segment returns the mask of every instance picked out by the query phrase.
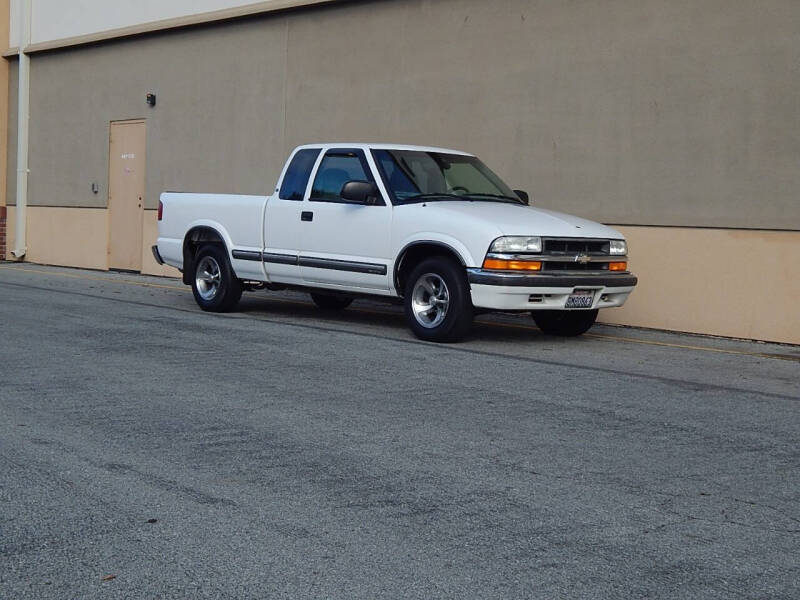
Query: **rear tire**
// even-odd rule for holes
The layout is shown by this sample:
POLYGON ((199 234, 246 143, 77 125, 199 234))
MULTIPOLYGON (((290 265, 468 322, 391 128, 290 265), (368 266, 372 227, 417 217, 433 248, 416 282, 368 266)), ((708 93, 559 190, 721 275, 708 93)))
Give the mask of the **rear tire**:
POLYGON ((420 339, 436 342, 456 342, 462 340, 470 331, 474 315, 469 286, 464 268, 450 259, 443 257, 432 257, 421 262, 411 271, 406 284, 404 296, 404 310, 407 322, 413 333, 420 339))
POLYGON ((319 309, 327 311, 340 311, 346 309, 353 302, 353 298, 345 296, 341 296, 332 294, 310 293, 311 297, 313 301, 319 309))
POLYGON ((579 310, 575 311, 561 310, 551 310, 531 311, 532 317, 538 327, 546 334, 567 337, 572 337, 581 335, 590 329, 595 322, 599 312, 596 308, 595 310, 579 310))
POLYGON ((234 309, 240 300, 243 290, 243 285, 234 274, 224 246, 219 244, 207 244, 199 247, 194 263, 194 274, 192 278, 192 292, 197 303, 203 311, 213 312, 227 312, 234 309))

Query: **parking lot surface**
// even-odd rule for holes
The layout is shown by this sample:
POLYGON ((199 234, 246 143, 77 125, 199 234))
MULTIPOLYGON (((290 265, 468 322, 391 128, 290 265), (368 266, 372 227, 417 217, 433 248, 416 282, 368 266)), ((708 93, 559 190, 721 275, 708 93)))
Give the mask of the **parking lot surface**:
POLYGON ((187 287, 172 279, 1 263, 0 280, 0 598, 799 598, 800 586, 800 348, 603 326, 576 340, 543 336, 526 316, 481 316, 470 340, 458 345, 436 345, 415 340, 405 326, 400 308, 360 299, 344 314, 320 313, 302 293, 246 293, 239 312, 227 315, 201 313, 187 287))

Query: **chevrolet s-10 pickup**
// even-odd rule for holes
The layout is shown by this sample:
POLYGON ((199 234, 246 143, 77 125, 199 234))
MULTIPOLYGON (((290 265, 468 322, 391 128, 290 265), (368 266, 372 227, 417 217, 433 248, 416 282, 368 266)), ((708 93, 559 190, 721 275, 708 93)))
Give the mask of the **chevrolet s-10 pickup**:
POLYGON ((271 196, 181 193, 163 192, 158 207, 158 240, 152 251, 158 262, 179 268, 203 311, 233 311, 245 289, 303 289, 322 310, 343 310, 358 296, 384 297, 402 301, 408 326, 419 339, 442 342, 458 341, 468 334, 475 314, 487 311, 529 312, 540 329, 550 335, 578 336, 594 325, 599 309, 622 306, 638 281, 628 270, 627 243, 619 232, 607 226, 565 214, 530 206, 527 193, 509 187, 475 156, 463 152, 430 147, 349 143, 305 145, 292 151, 271 196))

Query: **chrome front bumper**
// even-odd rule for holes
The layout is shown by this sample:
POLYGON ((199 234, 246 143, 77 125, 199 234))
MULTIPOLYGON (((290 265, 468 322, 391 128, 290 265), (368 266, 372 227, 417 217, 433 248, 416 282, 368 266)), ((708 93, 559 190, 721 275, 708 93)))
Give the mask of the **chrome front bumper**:
POLYGON ((594 300, 591 309, 617 307, 623 305, 638 282, 638 278, 630 273, 607 274, 589 273, 547 274, 505 273, 488 271, 481 269, 467 269, 473 305, 477 307, 498 310, 564 310, 568 297, 577 289, 595 291, 594 300))
POLYGON ((474 284, 516 287, 549 288, 595 287, 599 286, 612 287, 633 287, 637 285, 639 279, 628 271, 616 274, 577 274, 573 273, 565 274, 549 274, 503 273, 477 269, 467 269, 469 283, 474 284))

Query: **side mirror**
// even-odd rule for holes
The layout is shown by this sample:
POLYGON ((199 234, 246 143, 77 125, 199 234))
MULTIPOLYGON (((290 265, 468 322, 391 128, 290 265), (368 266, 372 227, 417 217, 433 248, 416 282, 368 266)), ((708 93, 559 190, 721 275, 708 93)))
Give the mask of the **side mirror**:
POLYGON ((526 192, 522 190, 513 190, 515 194, 519 197, 523 204, 528 205, 530 204, 529 194, 526 192))
POLYGON ((342 188, 340 195, 343 200, 357 204, 372 205, 377 204, 379 195, 377 184, 366 181, 361 181, 353 180, 345 183, 342 188))

